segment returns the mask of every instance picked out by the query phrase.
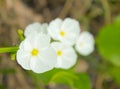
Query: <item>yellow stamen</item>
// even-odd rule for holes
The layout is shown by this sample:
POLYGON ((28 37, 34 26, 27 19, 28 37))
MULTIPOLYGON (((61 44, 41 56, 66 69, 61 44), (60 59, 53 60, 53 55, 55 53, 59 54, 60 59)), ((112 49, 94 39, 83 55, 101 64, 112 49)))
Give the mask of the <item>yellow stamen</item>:
POLYGON ((58 56, 61 56, 62 55, 62 51, 60 50, 58 50, 57 53, 58 56))
POLYGON ((31 52, 32 56, 37 56, 39 52, 37 49, 33 49, 31 52))
POLYGON ((65 32, 64 31, 60 31, 60 34, 63 38, 65 36, 65 32))

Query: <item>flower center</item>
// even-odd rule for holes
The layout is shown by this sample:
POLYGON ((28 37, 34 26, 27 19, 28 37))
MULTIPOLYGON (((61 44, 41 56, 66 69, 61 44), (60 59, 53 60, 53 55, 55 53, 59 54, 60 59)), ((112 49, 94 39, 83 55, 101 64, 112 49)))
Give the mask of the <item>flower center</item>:
POLYGON ((60 50, 57 51, 57 56, 61 56, 62 55, 62 51, 60 50))
POLYGON ((65 36, 65 32, 64 31, 60 31, 60 34, 63 38, 65 36))
POLYGON ((33 49, 31 52, 32 56, 37 56, 39 52, 38 49, 33 49))

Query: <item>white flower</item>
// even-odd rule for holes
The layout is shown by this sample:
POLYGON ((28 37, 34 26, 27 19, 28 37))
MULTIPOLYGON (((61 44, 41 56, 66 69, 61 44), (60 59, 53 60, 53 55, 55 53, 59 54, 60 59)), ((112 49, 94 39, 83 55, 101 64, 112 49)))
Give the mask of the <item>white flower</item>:
POLYGON ((48 33, 47 30, 48 24, 47 23, 41 24, 37 22, 32 24, 31 24, 27 26, 24 33, 25 37, 26 37, 32 34, 37 33, 42 33, 47 34, 48 33))
POLYGON ((77 56, 73 48, 72 47, 60 42, 55 42, 51 43, 51 46, 55 49, 57 56, 57 61, 56 68, 61 68, 66 69, 70 68, 76 63, 77 57, 77 56))
POLYGON ((37 73, 42 73, 50 70, 54 68, 56 63, 57 63, 57 58, 55 50, 50 46, 50 37, 47 35, 40 33, 42 34, 31 35, 25 38, 25 40, 21 43, 18 51, 17 52, 17 61, 23 68, 27 70, 31 70, 37 73))
POLYGON ((70 45, 74 45, 76 40, 80 33, 80 29, 78 21, 70 18, 66 18, 64 21, 58 18, 56 19, 51 22, 50 23, 48 27, 48 33, 54 40, 58 40, 65 43, 70 45))
POLYGON ((76 49, 81 55, 86 56, 93 52, 94 50, 94 39, 93 35, 86 31, 84 32, 82 32, 79 37, 77 41, 76 42, 75 49, 76 47, 76 49))

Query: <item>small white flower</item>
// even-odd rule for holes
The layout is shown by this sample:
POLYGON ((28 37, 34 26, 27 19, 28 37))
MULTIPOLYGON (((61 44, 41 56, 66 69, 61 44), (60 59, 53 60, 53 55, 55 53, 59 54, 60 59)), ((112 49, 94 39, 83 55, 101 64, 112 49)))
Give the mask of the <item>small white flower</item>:
POLYGON ((26 37, 32 34, 37 33, 42 33, 47 34, 48 33, 47 30, 48 24, 47 23, 41 24, 37 22, 32 24, 31 24, 27 26, 24 33, 25 37, 26 37))
POLYGON ((51 22, 50 23, 48 27, 48 33, 54 40, 58 40, 65 43, 70 45, 74 45, 76 40, 78 37, 80 33, 80 29, 78 21, 70 18, 66 18, 64 21, 58 18, 56 19, 51 22))
POLYGON ((93 52, 94 50, 94 39, 93 35, 86 31, 84 32, 82 32, 79 37, 77 41, 76 42, 75 49, 76 47, 76 49, 81 55, 86 56, 93 52))
POLYGON ((17 61, 23 68, 27 70, 31 70, 37 73, 42 73, 50 70, 54 68, 56 63, 57 63, 57 58, 55 50, 50 46, 50 37, 47 35, 40 33, 42 34, 31 35, 25 38, 25 40, 21 43, 18 51, 17 52, 17 61))
POLYGON ((77 56, 73 48, 72 47, 60 42, 55 42, 51 43, 51 46, 55 49, 57 56, 57 61, 56 68, 61 68, 66 69, 70 68, 76 63, 77 57, 77 56))

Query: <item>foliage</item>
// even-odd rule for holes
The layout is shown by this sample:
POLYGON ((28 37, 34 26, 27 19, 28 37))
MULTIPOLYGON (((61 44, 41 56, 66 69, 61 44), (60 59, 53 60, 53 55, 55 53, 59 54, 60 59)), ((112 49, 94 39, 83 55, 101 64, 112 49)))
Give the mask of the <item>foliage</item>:
POLYGON ((106 70, 104 73, 104 74, 107 73, 107 76, 104 77, 110 76, 109 77, 112 79, 118 84, 120 84, 120 75, 119 77, 120 73, 120 17, 118 16, 112 24, 102 27, 102 29, 100 29, 100 31, 96 40, 97 45, 98 49, 98 51, 103 58, 104 60, 102 61, 105 61, 106 65, 103 66, 105 66, 105 70, 106 70))
POLYGON ((29 73, 31 76, 42 81, 44 84, 48 85, 50 83, 63 84, 67 85, 71 87, 71 89, 91 89, 91 87, 90 80, 88 75, 84 73, 76 73, 73 71, 69 70, 55 69, 53 70, 52 70, 42 74, 37 74, 30 72, 29 73))
POLYGON ((115 22, 110 25, 104 27, 100 30, 97 40, 98 51, 100 52, 101 56, 103 56, 103 58, 107 60, 108 61, 109 61, 117 66, 120 66, 120 46, 119 48, 120 44, 120 20, 116 20, 115 22))

